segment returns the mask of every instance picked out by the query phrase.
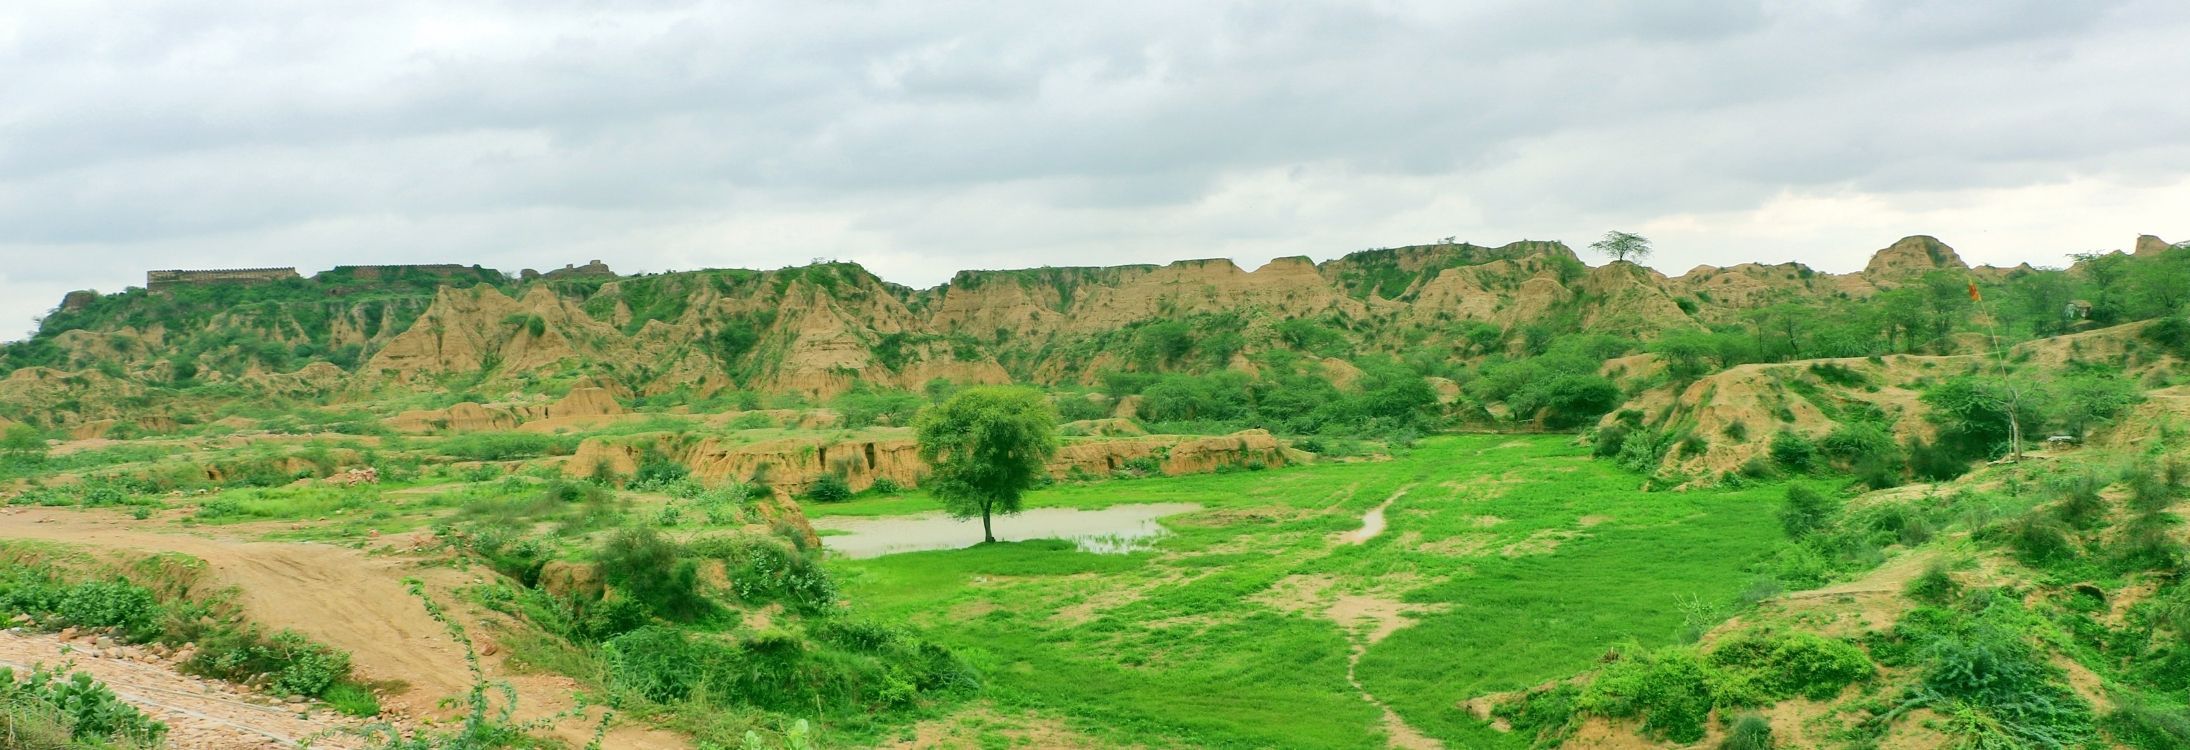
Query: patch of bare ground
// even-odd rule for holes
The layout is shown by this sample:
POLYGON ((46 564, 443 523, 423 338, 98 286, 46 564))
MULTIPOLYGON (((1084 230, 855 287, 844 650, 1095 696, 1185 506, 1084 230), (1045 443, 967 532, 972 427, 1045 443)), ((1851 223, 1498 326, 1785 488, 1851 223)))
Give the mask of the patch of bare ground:
POLYGON ((1614 520, 1612 516, 1606 515, 1586 515, 1578 518, 1578 524, 1584 528, 1588 528, 1603 524, 1614 520))
MULTIPOLYGON (((419 566, 416 559, 398 554, 376 554, 326 544, 266 542, 145 530, 117 514, 39 507, 0 515, 0 538, 35 539, 126 553, 177 552, 204 560, 215 586, 234 588, 245 618, 270 629, 292 629, 351 653, 356 676, 368 682, 407 685, 410 689, 386 696, 381 703, 394 717, 452 717, 457 710, 443 705, 443 698, 459 697, 470 687, 463 651, 405 587, 405 578, 421 578, 429 592, 445 604, 461 600, 456 591, 479 581, 475 575, 448 568, 419 566)), ((520 695, 515 719, 525 721, 557 715, 573 707, 577 683, 564 677, 518 674, 506 665, 508 654, 481 652, 490 679, 509 681, 520 695)), ((606 746, 622 748, 683 748, 686 741, 671 733, 624 725, 610 732, 606 746)), ((585 716, 573 716, 550 727, 551 734, 576 747, 586 743, 595 727, 585 716)), ((481 619, 459 607, 450 608, 477 633, 481 619)))
POLYGON ((913 726, 911 736, 878 746, 887 750, 953 750, 990 747, 1001 746, 1031 750, 1078 750, 1084 748, 1143 747, 1139 745, 1117 745, 1074 730, 1061 720, 1030 711, 1010 713, 984 702, 940 718, 925 720, 913 726))
POLYGON ((1183 515, 1165 520, 1167 524, 1184 527, 1225 527, 1237 525, 1270 525, 1299 518, 1303 513, 1296 509, 1280 507, 1253 507, 1249 508, 1227 508, 1183 515))
MULTIPOLYGON (((1757 616, 1784 616, 1801 618, 1815 625, 1820 634, 1837 637, 1851 637, 1866 631, 1886 630, 1915 605, 1903 595, 1909 583, 1924 571, 1939 555, 1935 551, 1917 551, 1895 558, 1859 579, 1811 590, 1787 593, 1760 603, 1757 616)), ((1706 636, 1706 643, 1743 627, 1753 618, 1740 616, 1721 625, 1706 636)))
POLYGON ((1092 622, 1104 613, 1140 600, 1145 594, 1144 590, 1137 588, 1102 589, 1058 609, 1048 618, 1053 622, 1066 625, 1078 625, 1092 622))

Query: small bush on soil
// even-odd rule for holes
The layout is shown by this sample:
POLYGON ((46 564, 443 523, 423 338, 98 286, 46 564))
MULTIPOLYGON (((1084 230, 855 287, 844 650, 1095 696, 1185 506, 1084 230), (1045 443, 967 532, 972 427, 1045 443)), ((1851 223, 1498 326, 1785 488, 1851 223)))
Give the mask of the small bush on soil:
POLYGON ((1830 496, 1804 485, 1789 486, 1779 517, 1783 528, 1790 537, 1801 539, 1831 524, 1841 511, 1842 503, 1838 498, 1830 496))
POLYGON ((749 534, 705 538, 694 543, 692 553, 699 557, 723 561, 734 593, 743 601, 753 604, 780 602, 794 609, 810 612, 823 611, 835 602, 837 593, 834 583, 815 559, 774 538, 749 534))
POLYGON ((2190 711, 2180 707, 2170 707, 2128 696, 2117 696, 2117 709, 2102 720, 2101 727, 2118 742, 2138 750, 2171 750, 2190 746, 2190 711))
POLYGON ((1709 672, 1700 656, 1688 648, 1670 648, 1652 651, 1629 647, 1584 690, 1576 704, 1580 711, 1612 718, 1639 718, 1642 731, 1650 737, 1681 743, 1694 743, 1704 737, 1706 720, 1713 705, 1709 672))
POLYGON ((876 478, 869 488, 869 492, 879 495, 888 496, 900 494, 904 491, 904 487, 894 480, 886 476, 876 478))
POLYGON ((2041 625, 2011 596, 1995 591, 1972 596, 1965 610, 1923 606, 1904 616, 1889 633, 1871 639, 1871 652, 1888 665, 1918 669, 1920 681, 1908 689, 1902 707, 1927 706, 1950 718, 1949 729, 1965 747, 2075 747, 2093 735, 2092 708, 2066 686, 2063 675, 2025 635, 2041 625))
POLYGON ((2106 483, 2093 474, 2085 473, 2060 479, 2053 484, 2052 490, 2057 502, 2055 513, 2060 520, 2072 528, 2088 529, 2102 519, 2107 508, 2100 493, 2106 483))
POLYGON ((214 634, 199 641, 199 651, 183 666, 186 671, 239 683, 264 674, 270 677, 269 687, 281 694, 317 697, 349 675, 351 657, 345 652, 313 642, 295 631, 283 630, 268 638, 255 629, 214 634))
POLYGON ((650 527, 634 526, 618 530, 598 550, 597 557, 602 578, 619 594, 644 605, 656 614, 673 619, 690 619, 713 609, 698 591, 697 563, 687 558, 683 546, 663 536, 650 527))
POLYGON ((1816 461, 1817 453, 1816 445, 1808 438, 1790 430, 1782 430, 1774 436, 1770 446, 1770 452, 1775 464, 1792 472, 1805 472, 1812 468, 1816 461))
POLYGON ((849 500, 853 494, 844 478, 832 473, 825 473, 815 479, 806 494, 807 499, 817 502, 830 503, 849 500))
POLYGON ((632 477, 629 487, 636 491, 664 491, 671 485, 685 478, 689 472, 685 466, 649 448, 632 477))
POLYGON ((0 732, 0 746, 30 750, 46 748, 158 747, 168 728, 118 698, 109 688, 82 671, 63 678, 61 671, 37 667, 20 680, 12 668, 0 667, 0 732))
POLYGON ((1754 715, 1744 715, 1738 719, 1718 746, 1719 750, 1771 750, 1775 746, 1770 723, 1762 717, 1754 715))
POLYGON ((150 590, 121 580, 85 582, 69 588, 60 599, 58 609, 60 615, 73 624, 92 627, 119 627, 132 634, 147 635, 159 616, 156 598, 150 590))
POLYGON ((1935 560, 1926 566, 1925 570, 1908 584, 1905 592, 1911 599, 1934 605, 1943 605, 1951 602, 1959 592, 1959 587, 1952 577, 1947 565, 1943 561, 1935 560))

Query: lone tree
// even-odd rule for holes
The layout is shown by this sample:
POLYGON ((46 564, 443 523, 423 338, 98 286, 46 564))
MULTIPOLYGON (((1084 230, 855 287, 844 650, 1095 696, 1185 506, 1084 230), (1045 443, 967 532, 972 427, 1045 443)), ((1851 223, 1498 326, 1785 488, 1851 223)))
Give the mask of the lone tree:
POLYGON ((952 516, 962 518, 981 517, 985 542, 994 542, 991 517, 996 514, 1014 514, 1020 511, 1022 494, 1043 477, 1047 461, 1057 451, 1056 414, 1039 391, 1013 387, 982 387, 965 390, 922 412, 915 422, 920 455, 932 468, 926 483, 952 516))
POLYGON ((1638 261, 1648 258, 1652 252, 1650 240, 1640 235, 1627 232, 1614 230, 1607 232, 1603 239, 1589 246, 1594 250, 1610 257, 1616 261, 1638 261))
POLYGON ((38 463, 46 457, 47 451, 46 443, 37 430, 27 425, 15 424, 7 427, 4 433, 0 433, 0 457, 22 463, 38 463))

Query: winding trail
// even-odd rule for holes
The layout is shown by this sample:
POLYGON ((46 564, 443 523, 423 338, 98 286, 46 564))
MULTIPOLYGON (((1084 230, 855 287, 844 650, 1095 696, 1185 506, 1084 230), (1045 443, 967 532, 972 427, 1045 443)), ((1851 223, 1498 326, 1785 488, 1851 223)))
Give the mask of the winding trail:
MULTIPOLYGON (((1379 612, 1377 599, 1340 596, 1333 602, 1325 615, 1343 626, 1366 620, 1376 624, 1366 634, 1352 638, 1347 663, 1346 678, 1363 699, 1380 710, 1390 746, 1402 750, 1445 750, 1443 744, 1413 728, 1387 704, 1374 696, 1358 678, 1357 667, 1368 648, 1404 626, 1405 611, 1401 607, 1379 612)), ((1341 536, 1340 543, 1352 545, 1362 544, 1383 534, 1388 526, 1386 514, 1392 505, 1420 483, 1409 483, 1398 488, 1382 502, 1364 514, 1361 528, 1341 536)))
POLYGON ((1393 503, 1415 487, 1417 483, 1410 483, 1397 489, 1385 500, 1364 515, 1362 528, 1342 536, 1342 541, 1347 544, 1362 544, 1382 534, 1387 526, 1386 511, 1393 503))

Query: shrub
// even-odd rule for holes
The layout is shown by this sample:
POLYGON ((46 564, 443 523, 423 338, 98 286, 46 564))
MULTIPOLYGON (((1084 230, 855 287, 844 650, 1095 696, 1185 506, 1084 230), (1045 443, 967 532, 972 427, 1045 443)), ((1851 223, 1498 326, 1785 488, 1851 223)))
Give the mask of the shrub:
POLYGON ((1943 605, 1953 600, 1959 589, 1944 561, 1934 560, 1927 566, 1923 572, 1909 583, 1906 589, 1906 594, 1917 601, 1935 605, 1943 605))
POLYGON ((904 487, 894 480, 885 476, 876 477, 868 489, 874 494, 887 496, 900 494, 904 491, 904 487))
POLYGON ((148 589, 121 580, 87 582, 71 587, 58 602, 58 613, 70 623, 91 627, 119 627, 132 634, 145 634, 160 615, 156 596, 148 589))
POLYGON ((2141 750, 2171 750, 2190 746, 2190 711, 2177 707, 2165 707, 2124 695, 2116 695, 2118 708, 2102 720, 2101 726, 2118 741, 2127 746, 2141 750))
POLYGON ((1797 472, 1806 472, 1814 465, 1817 453, 1816 446, 1810 439, 1790 430, 1781 430, 1774 437, 1770 445, 1770 454, 1776 464, 1790 471, 1797 472))
POLYGON ((222 632, 199 640, 200 649, 184 667, 187 671, 215 678, 240 682, 262 675, 270 677, 269 685, 276 690, 291 695, 317 696, 349 675, 350 658, 347 653, 314 642, 302 634, 287 630, 280 631, 270 638, 263 637, 255 630, 222 632))
POLYGON ((1598 458, 1612 458, 1619 455, 1631 431, 1629 427, 1621 422, 1597 429, 1593 441, 1593 455, 1598 458))
POLYGON ((37 748, 109 747, 108 741, 124 747, 160 747, 168 728, 117 697, 109 688, 82 671, 63 678, 59 671, 36 667, 19 681, 13 668, 0 667, 0 706, 6 706, 0 717, 0 729, 5 729, 4 747, 30 750, 37 748), (81 741, 81 745, 66 742, 70 739, 81 741))
POLYGON ((1529 690, 1518 699, 1498 704, 1492 711, 1493 716, 1507 721, 1514 731, 1533 740, 1533 747, 1557 747, 1575 729, 1581 688, 1571 683, 1559 682, 1548 687, 1529 690))
POLYGON ((1915 667, 1920 671, 1918 684, 1910 688, 1909 704, 1929 706, 1955 719, 1950 730, 1967 747, 2074 747, 2091 736, 2093 721, 2090 707, 2065 685, 2060 671, 2050 663, 2048 655, 2029 641, 2026 633, 2038 626, 2014 597, 1994 592, 1972 602, 1971 612, 1923 606, 1905 615, 1886 636, 1873 641, 1872 651, 1889 665, 1915 667))
POLYGON ((854 495, 844 477, 831 473, 825 473, 815 479, 807 491, 806 498, 816 502, 830 503, 848 500, 854 495))
POLYGON ((781 602, 794 609, 811 612, 823 611, 834 603, 836 595, 834 583, 817 561, 777 539, 751 534, 707 538, 695 542, 692 551, 696 556, 720 560, 724 563, 733 591, 740 599, 753 604, 781 602))
POLYGON ((654 491, 665 490, 674 483, 684 479, 690 473, 685 466, 649 448, 634 473, 630 485, 631 489, 642 491, 654 491))
POLYGON ((686 559, 683 547, 648 526, 633 526, 620 529, 606 540, 596 553, 602 577, 618 594, 644 605, 658 615, 678 619, 688 619, 711 609, 698 592, 698 568, 693 561, 686 559))
POLYGON ((1718 702, 1722 705, 1762 705, 1795 696, 1821 701, 1833 698, 1850 684, 1870 679, 1876 671, 1867 655, 1854 644, 1805 632, 1774 633, 1766 631, 1746 631, 1719 643, 1708 656, 1708 664, 1728 675, 1718 681, 1718 702))
POLYGON ((1713 705, 1708 672, 1702 659, 1692 650, 1673 647, 1652 652, 1629 647, 1583 691, 1577 703, 1581 710, 1611 718, 1640 718, 1643 732, 1651 737, 1689 744, 1704 738, 1705 722, 1713 705))
POLYGON ((2071 559, 2077 555, 2067 535, 2067 530, 2057 522, 2033 511, 2007 524, 2005 528, 2007 542, 2026 562, 2041 563, 2071 559))
POLYGON ((1783 528, 1791 538, 1803 538, 1831 524, 1841 511, 1842 503, 1838 498, 1829 496, 1805 485, 1793 485, 1788 488, 1779 516, 1783 528))
POLYGON ((1772 750, 1774 743, 1770 723, 1764 718, 1754 715, 1744 715, 1738 719, 1718 746, 1719 750, 1772 750))
POLYGON ((2105 503, 2100 493, 2105 483, 2093 474, 2087 473, 2057 480, 2052 486, 2053 492, 2058 501, 2054 511, 2059 519, 2072 528, 2087 529, 2103 518, 2106 510, 2105 503))

